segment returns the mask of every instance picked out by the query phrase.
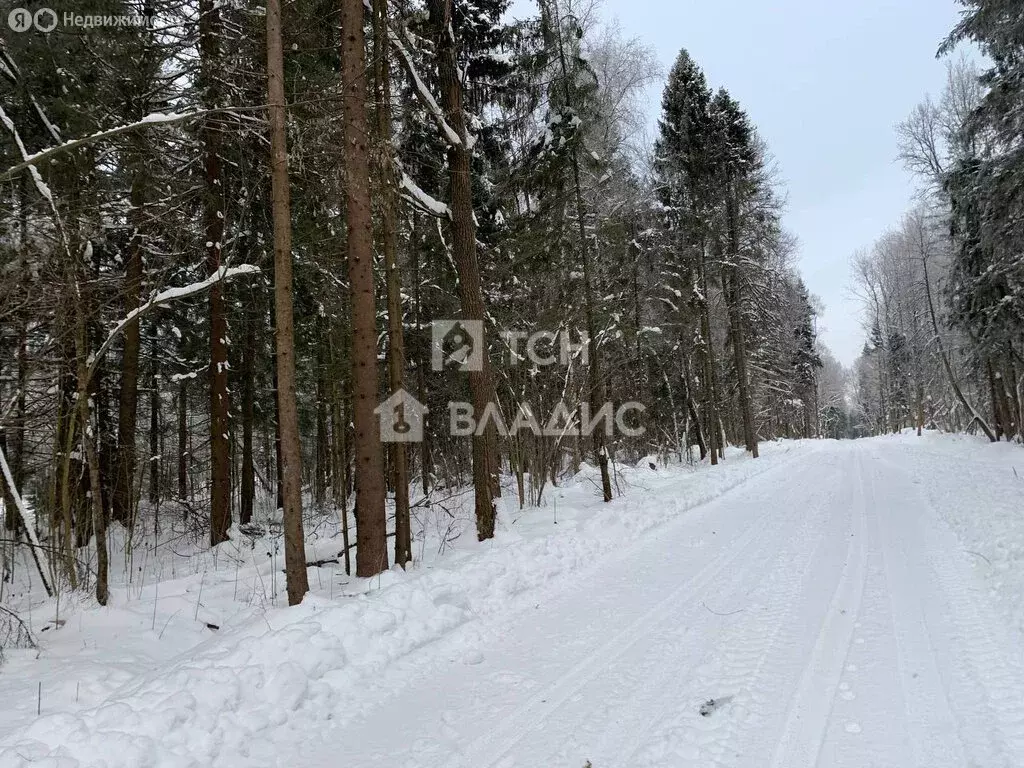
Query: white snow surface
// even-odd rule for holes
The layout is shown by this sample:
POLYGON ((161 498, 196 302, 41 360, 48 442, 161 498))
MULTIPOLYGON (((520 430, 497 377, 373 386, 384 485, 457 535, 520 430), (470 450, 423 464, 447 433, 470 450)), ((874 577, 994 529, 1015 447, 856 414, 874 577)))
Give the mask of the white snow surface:
MULTIPOLYGON (((620 475, 624 495, 606 506, 595 498, 593 471, 587 468, 569 486, 551 489, 547 507, 518 511, 508 495, 495 540, 478 545, 467 532, 450 552, 368 581, 337 577, 339 586, 320 586, 297 608, 239 606, 237 568, 207 570, 149 587, 162 595, 159 621, 154 604, 115 589, 111 608, 72 608, 63 627, 40 634, 40 651, 12 651, 0 674, 0 766, 348 766, 515 768, 640 768, 693 766, 1007 768, 1024 765, 1024 575, 1024 450, 949 436, 906 434, 874 440, 769 442, 756 462, 733 451, 719 467, 649 466, 647 458, 620 475), (46 681, 42 717, 35 714, 39 681, 46 681)), ((225 561, 246 551, 234 540, 220 548, 225 561)), ((272 575, 255 565, 241 581, 272 575)), ((311 553, 330 551, 323 541, 311 553)))

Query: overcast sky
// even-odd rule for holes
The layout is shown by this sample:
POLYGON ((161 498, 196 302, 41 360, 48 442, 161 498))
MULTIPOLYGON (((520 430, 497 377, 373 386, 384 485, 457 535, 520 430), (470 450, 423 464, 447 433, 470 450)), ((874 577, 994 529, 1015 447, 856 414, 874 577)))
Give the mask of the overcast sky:
MULTIPOLYGON (((655 48, 666 72, 683 46, 705 70, 711 87, 725 86, 746 109, 775 156, 789 196, 785 224, 800 240, 800 268, 810 290, 822 299, 826 310, 818 325, 824 341, 845 365, 853 363, 863 344, 858 305, 849 296, 849 258, 856 249, 870 246, 879 234, 896 223, 910 204, 915 184, 895 158, 897 151, 894 127, 927 94, 941 92, 945 62, 935 59, 936 47, 958 20, 959 4, 948 0, 604 0, 602 18, 617 17, 626 37, 639 37, 655 48)), ((660 107, 660 86, 651 93, 652 122, 660 107)))

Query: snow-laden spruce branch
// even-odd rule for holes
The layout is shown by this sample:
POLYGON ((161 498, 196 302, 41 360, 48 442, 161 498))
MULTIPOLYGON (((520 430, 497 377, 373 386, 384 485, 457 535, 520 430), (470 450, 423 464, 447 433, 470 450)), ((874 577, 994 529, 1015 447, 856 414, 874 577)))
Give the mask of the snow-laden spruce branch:
POLYGON ((388 37, 391 44, 395 49, 403 66, 410 78, 420 100, 437 125, 443 136, 450 146, 461 146, 463 142, 460 136, 448 123, 440 107, 428 88, 420 77, 411 54, 393 29, 388 28, 388 37))
POLYGON ((119 336, 130 324, 156 309, 178 300, 204 292, 219 282, 228 280, 241 275, 261 273, 260 267, 250 264, 245 264, 234 267, 222 266, 204 280, 185 286, 166 289, 153 295, 147 301, 131 311, 126 317, 117 323, 91 359, 86 375, 87 381, 91 379, 102 358, 119 336))
POLYGON ((434 216, 451 219, 451 213, 448 205, 434 198, 419 187, 412 178, 403 172, 400 181, 400 187, 408 193, 400 196, 419 208, 424 212, 434 216))
POLYGON ((170 125, 201 117, 219 110, 197 110, 183 113, 153 113, 137 121, 94 133, 83 137, 66 141, 31 155, 23 153, 23 161, 7 169, 0 177, 0 182, 12 179, 21 171, 48 161, 60 154, 125 133, 146 127, 170 125))
POLYGON ((29 98, 40 120, 45 126, 47 130, 53 139, 58 142, 63 141, 59 128, 50 121, 46 113, 34 95, 29 94, 29 98))
MULTIPOLYGON (((69 242, 53 193, 43 179, 37 168, 30 163, 27 167, 34 185, 39 193, 47 202, 59 240, 68 264, 72 264, 74 260, 72 254, 69 242)), ((11 135, 24 161, 28 160, 29 156, 16 125, 0 105, 0 121, 11 135)), ((76 296, 80 296, 78 282, 76 277, 74 284, 76 296)))
POLYGON ((0 38, 0 74, 7 79, 13 85, 17 85, 20 77, 20 69, 11 56, 3 39, 4 38, 0 38))
MULTIPOLYGON (((28 154, 19 132, 13 121, 4 110, 0 105, 0 121, 11 135, 24 162, 12 167, 19 170, 26 168, 30 171, 35 187, 41 196, 53 205, 53 197, 49 187, 45 184, 34 163, 29 161, 32 156, 28 154)), ((0 180, 7 180, 14 177, 9 177, 5 174, 0 180)))

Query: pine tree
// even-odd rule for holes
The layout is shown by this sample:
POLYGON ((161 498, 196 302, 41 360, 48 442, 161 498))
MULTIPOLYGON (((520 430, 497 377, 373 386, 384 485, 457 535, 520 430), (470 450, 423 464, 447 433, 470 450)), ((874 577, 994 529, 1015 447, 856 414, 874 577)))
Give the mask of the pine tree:
MULTIPOLYGON (((210 355, 208 372, 209 390, 211 470, 210 525, 211 544, 215 545, 228 539, 228 530, 231 524, 229 415, 230 399, 228 380, 227 318, 223 288, 218 284, 211 289, 209 297, 209 323, 210 355)), ((214 114, 205 119, 202 134, 204 161, 204 228, 207 271, 212 275, 221 267, 225 230, 225 197, 220 150, 224 122, 214 114)), ((203 106, 210 111, 221 106, 220 71, 222 64, 222 20, 220 6, 212 0, 199 0, 199 39, 203 106)))
POLYGON ((386 522, 382 448, 378 421, 374 412, 378 394, 377 341, 373 260, 372 212, 368 142, 370 137, 366 111, 367 85, 364 74, 366 58, 363 25, 363 3, 359 0, 342 0, 342 75, 344 83, 344 132, 346 195, 347 251, 352 301, 353 420, 355 432, 357 555, 356 576, 374 576, 387 568, 386 522))
MULTIPOLYGON (((398 263, 398 217, 392 118, 390 56, 387 26, 389 21, 386 0, 373 0, 374 78, 376 101, 376 127, 380 206, 380 242, 384 257, 388 323, 388 382, 391 395, 404 389, 405 351, 401 286, 398 263)), ((405 443, 395 442, 389 446, 391 458, 395 504, 395 562, 404 567, 412 558, 408 458, 405 443)))
POLYGON ((266 17, 268 100, 270 111, 274 249, 276 356, 278 411, 280 415, 281 465, 286 572, 289 605, 298 605, 308 590, 302 512, 302 461, 295 387, 295 355, 291 237, 291 215, 284 94, 281 13, 279 0, 268 0, 266 17))

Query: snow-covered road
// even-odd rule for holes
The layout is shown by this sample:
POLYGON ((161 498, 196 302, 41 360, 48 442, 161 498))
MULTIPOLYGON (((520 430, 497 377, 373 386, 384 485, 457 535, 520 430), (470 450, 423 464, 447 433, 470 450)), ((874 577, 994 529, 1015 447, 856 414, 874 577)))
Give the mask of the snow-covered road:
POLYGON ((768 443, 756 462, 734 451, 721 466, 621 468, 622 497, 601 505, 586 473, 547 494, 549 506, 504 514, 497 539, 481 545, 464 535, 453 550, 364 583, 310 569, 319 588, 298 608, 238 608, 237 585, 270 583, 275 565, 270 558, 244 572, 226 549, 221 566, 141 589, 116 591, 110 608, 72 604, 72 619, 60 630, 42 634, 40 650, 11 652, 0 674, 0 768, 42 765, 76 768, 328 768, 708 768, 1021 768, 1024 753, 1024 449, 929 433, 864 440, 768 443), (210 612, 223 627, 212 633, 200 619, 210 612))
POLYGON ((594 572, 537 606, 491 622, 484 652, 412 654, 386 671, 381 696, 345 727, 305 745, 294 765, 482 768, 627 768, 631 766, 871 767, 990 768, 1024 766, 1024 677, 1020 652, 982 587, 959 540, 941 523, 904 446, 862 441, 825 444, 810 455, 757 476, 718 499, 647 534, 594 572))

